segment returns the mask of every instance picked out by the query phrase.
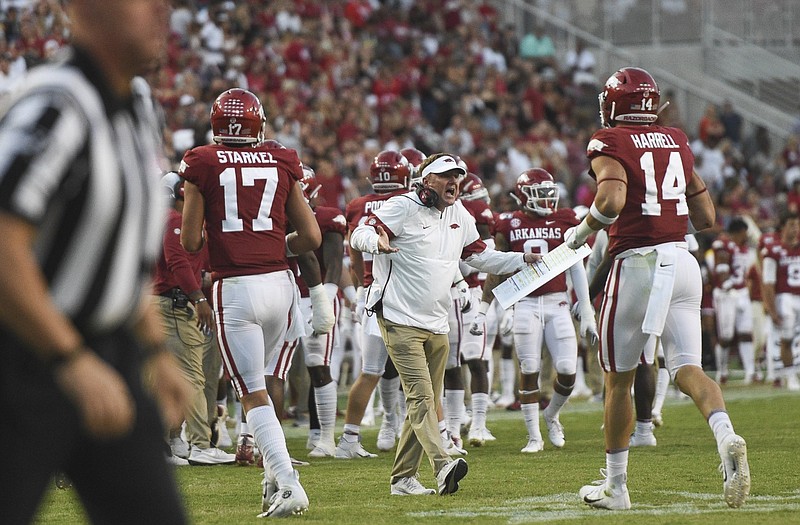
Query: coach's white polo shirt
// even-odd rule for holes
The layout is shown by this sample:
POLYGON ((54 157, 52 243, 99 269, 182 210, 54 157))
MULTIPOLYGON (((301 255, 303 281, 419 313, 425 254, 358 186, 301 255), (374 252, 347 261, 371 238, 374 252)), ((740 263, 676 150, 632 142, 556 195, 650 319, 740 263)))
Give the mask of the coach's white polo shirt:
MULTIPOLYGON (((395 323, 422 328, 440 334, 449 332, 448 316, 451 300, 450 289, 457 274, 459 261, 467 246, 486 248, 481 241, 473 218, 459 200, 441 212, 434 207, 428 208, 423 205, 414 191, 391 198, 351 234, 351 245, 358 250, 377 253, 377 235, 373 227, 382 225, 391 239, 390 245, 399 249, 398 253, 376 255, 373 264, 373 275, 377 286, 369 293, 382 293, 383 317, 395 323)), ((490 249, 468 259, 470 263, 493 273, 511 273, 525 266, 521 253, 499 252, 490 249)))

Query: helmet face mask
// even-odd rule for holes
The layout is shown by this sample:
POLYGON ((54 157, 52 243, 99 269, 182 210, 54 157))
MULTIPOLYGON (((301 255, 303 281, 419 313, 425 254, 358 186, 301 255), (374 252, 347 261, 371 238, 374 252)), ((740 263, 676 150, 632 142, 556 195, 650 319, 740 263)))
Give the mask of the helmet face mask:
POLYGON ((409 186, 409 181, 411 177, 411 167, 405 156, 398 152, 393 150, 384 150, 377 155, 370 166, 370 178, 373 189, 376 193, 385 193, 401 189, 407 189, 409 186))
POLYGON ((466 201, 477 200, 483 200, 488 204, 490 200, 489 194, 487 189, 483 184, 480 178, 476 174, 469 172, 464 177, 459 184, 459 198, 466 201))
POLYGON ((518 177, 514 191, 511 195, 523 210, 530 211, 542 216, 551 214, 557 210, 558 201, 560 196, 559 187, 555 182, 551 174, 545 170, 540 168, 534 168, 525 171, 518 177))
POLYGON ((234 88, 226 91, 219 95, 212 106, 210 117, 213 139, 216 143, 239 144, 258 144, 264 140, 264 125, 266 120, 262 104, 254 94, 244 89, 234 88))
POLYGON ((598 95, 601 123, 604 127, 610 127, 619 122, 623 122, 639 124, 652 124, 657 120, 660 100, 660 91, 654 78, 645 70, 633 67, 627 67, 619 70, 609 77, 605 84, 602 92, 598 95))

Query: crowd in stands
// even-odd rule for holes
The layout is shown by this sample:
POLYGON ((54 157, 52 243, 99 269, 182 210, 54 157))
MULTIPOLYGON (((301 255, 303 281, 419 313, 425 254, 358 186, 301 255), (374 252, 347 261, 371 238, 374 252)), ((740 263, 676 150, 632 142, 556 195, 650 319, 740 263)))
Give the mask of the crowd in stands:
MULTIPOLYGON (((414 146, 427 153, 446 151, 456 153, 486 182, 498 210, 512 206, 507 194, 518 174, 533 165, 548 169, 564 187, 562 205, 589 205, 594 191, 585 154, 587 139, 599 125, 596 97, 604 78, 595 68, 593 54, 582 43, 574 50, 556 50, 542 26, 521 37, 514 26, 501 24, 493 3, 481 0, 331 0, 322 2, 309 0, 239 1, 177 0, 172 15, 168 59, 149 79, 163 110, 165 147, 174 166, 188 148, 208 142, 208 113, 215 96, 229 87, 245 87, 260 96, 268 115, 271 136, 299 153, 304 162, 314 167, 322 183, 322 204, 340 207, 369 188, 365 175, 370 162, 379 151, 414 146)), ((719 107, 710 104, 696 129, 685 129, 697 159, 697 169, 713 190, 721 228, 735 215, 750 214, 763 230, 773 228, 780 210, 800 205, 800 140, 794 135, 784 144, 772 144, 766 129, 757 127, 748 133, 734 107, 729 102, 719 107)), ((21 0, 4 3, 0 44, 0 97, 27 69, 52 56, 69 38, 69 23, 58 0, 21 0)), ((674 103, 660 117, 665 124, 683 126, 674 103)))

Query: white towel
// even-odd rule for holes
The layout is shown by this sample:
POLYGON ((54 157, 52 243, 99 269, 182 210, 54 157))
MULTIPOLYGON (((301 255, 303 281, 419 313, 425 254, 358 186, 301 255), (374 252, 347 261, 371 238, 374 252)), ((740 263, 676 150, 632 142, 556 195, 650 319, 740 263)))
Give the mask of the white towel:
POLYGON ((291 321, 284 339, 286 342, 291 342, 301 337, 311 335, 313 330, 309 322, 304 317, 301 306, 301 300, 299 290, 295 283, 294 277, 291 271, 287 271, 291 280, 294 285, 294 293, 293 302, 290 311, 290 317, 291 321))
POLYGON ((367 289, 365 295, 365 311, 372 311, 378 302, 382 299, 383 295, 383 286, 378 282, 373 280, 373 281, 367 289))
POLYGON ((676 260, 678 247, 672 243, 666 243, 656 247, 657 255, 651 291, 648 300, 647 308, 641 329, 645 333, 660 336, 663 330, 670 305, 677 269, 676 260))

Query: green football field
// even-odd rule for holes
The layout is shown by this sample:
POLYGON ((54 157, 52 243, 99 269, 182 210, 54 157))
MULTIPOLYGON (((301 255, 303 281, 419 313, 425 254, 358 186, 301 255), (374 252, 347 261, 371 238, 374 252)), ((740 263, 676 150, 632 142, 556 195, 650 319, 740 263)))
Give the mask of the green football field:
MULTIPOLYGON (((800 395, 768 386, 739 386, 734 382, 724 390, 736 431, 747 440, 752 480, 751 496, 741 509, 729 509, 723 501, 719 459, 709 427, 688 399, 677 399, 668 394, 664 412, 664 426, 656 430, 658 447, 630 451, 629 484, 632 510, 612 512, 587 508, 576 495, 581 486, 600 477, 599 469, 604 466, 601 404, 583 400, 572 400, 561 413, 568 444, 559 451, 546 442, 543 452, 529 455, 518 452, 527 442, 521 412, 491 410, 488 425, 498 440, 468 451, 469 472, 457 493, 451 496, 401 497, 389 495, 389 474, 394 452, 382 453, 375 460, 313 460, 310 466, 300 468, 302 482, 311 500, 308 514, 293 521, 333 524, 500 523, 572 523, 723 524, 800 524, 800 395)), ((178 479, 193 523, 259 523, 261 470, 253 466, 178 467, 178 479)), ((39 523, 82 523, 86 521, 74 491, 51 489, 37 518, 39 523)), ((305 430, 284 424, 291 454, 305 460, 305 430)), ((426 459, 419 475, 423 484, 435 488, 435 480, 426 459)), ((377 426, 363 430, 365 448, 374 452, 377 426)))

